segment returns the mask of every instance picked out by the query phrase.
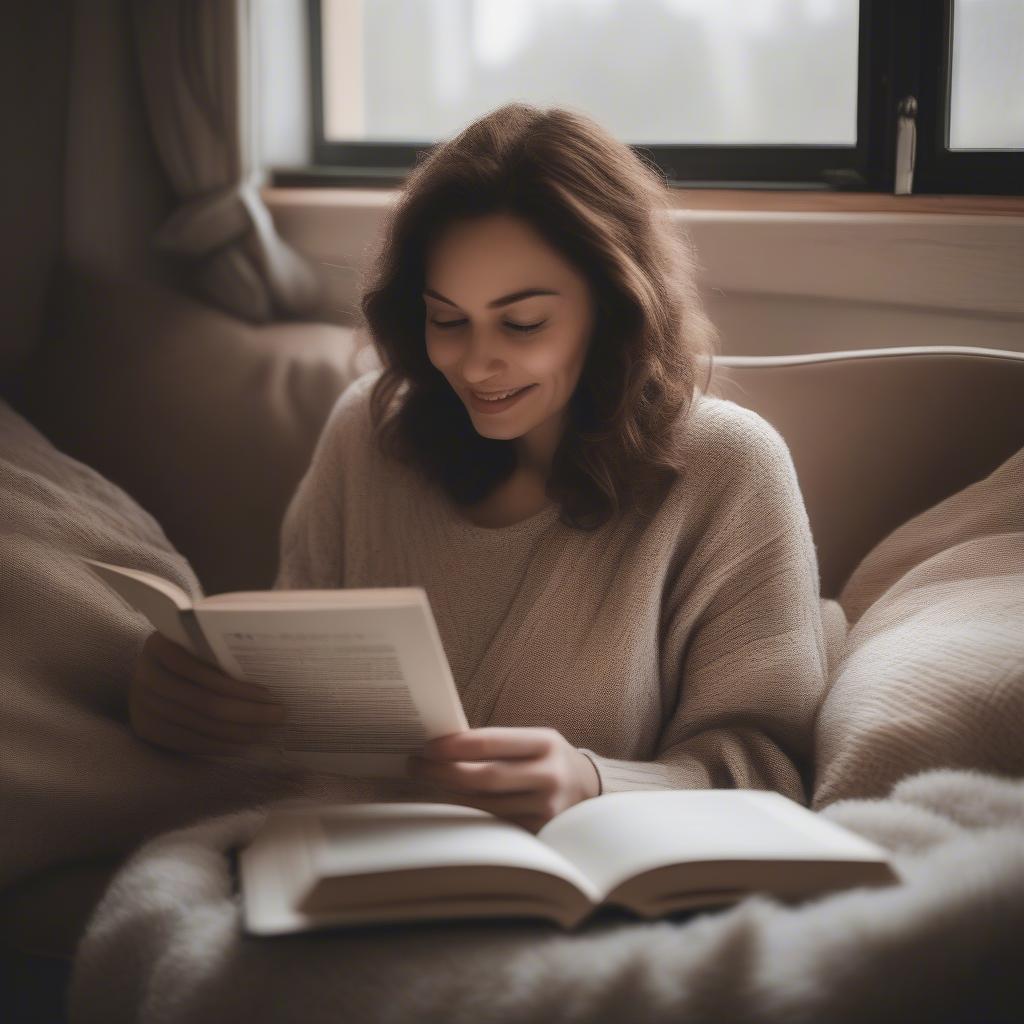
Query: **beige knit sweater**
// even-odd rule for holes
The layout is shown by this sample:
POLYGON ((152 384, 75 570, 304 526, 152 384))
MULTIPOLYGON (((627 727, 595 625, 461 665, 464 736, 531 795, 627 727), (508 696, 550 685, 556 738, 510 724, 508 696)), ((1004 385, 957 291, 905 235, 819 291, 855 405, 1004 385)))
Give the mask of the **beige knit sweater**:
POLYGON ((827 665, 815 548, 790 452, 780 434, 763 417, 728 400, 702 396, 683 426, 692 469, 671 488, 653 518, 627 514, 591 533, 561 524, 556 503, 509 527, 489 528, 472 524, 438 486, 379 452, 372 434, 368 400, 378 369, 355 381, 339 398, 324 426, 308 469, 287 510, 281 532, 281 560, 275 588, 421 586, 426 589, 470 726, 552 726, 595 761, 603 792, 636 789, 730 787, 771 788, 806 803, 811 765, 812 723, 826 685, 827 665))

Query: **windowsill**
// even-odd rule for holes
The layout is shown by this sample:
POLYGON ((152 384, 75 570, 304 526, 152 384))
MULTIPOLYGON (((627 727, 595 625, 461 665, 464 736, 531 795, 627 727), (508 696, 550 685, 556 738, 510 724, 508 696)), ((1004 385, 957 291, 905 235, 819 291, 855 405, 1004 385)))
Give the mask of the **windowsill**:
MULTIPOLYGON (((801 296, 808 299, 917 308, 1007 320, 1006 330, 1018 336, 1024 316, 1019 270, 1024 264, 1024 201, 1011 197, 917 197, 695 190, 678 193, 678 215, 700 257, 702 285, 713 295, 801 296)), ((354 316, 363 273, 399 191, 393 188, 293 188, 268 188, 262 193, 282 238, 320 265, 331 280, 331 307, 354 316)), ((1020 347, 1000 341, 987 347, 1020 347)))
MULTIPOLYGON (((1024 196, 946 195, 918 195, 900 196, 884 193, 801 190, 674 188, 672 192, 676 207, 680 209, 735 211, 854 213, 901 213, 1024 216, 1024 196)), ((378 186, 333 184, 329 186, 268 186, 263 189, 264 199, 278 206, 355 206, 369 207, 389 205, 401 189, 392 184, 378 186)))

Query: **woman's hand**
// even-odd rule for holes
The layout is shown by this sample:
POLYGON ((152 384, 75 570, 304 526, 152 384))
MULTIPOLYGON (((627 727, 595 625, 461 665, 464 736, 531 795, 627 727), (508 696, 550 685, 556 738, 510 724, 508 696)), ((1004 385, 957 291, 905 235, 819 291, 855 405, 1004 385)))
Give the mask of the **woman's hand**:
POLYGON ((534 832, 558 814, 577 803, 598 795, 600 786, 596 769, 588 757, 575 748, 554 728, 487 727, 448 735, 426 742, 421 756, 410 757, 407 770, 411 777, 433 783, 455 794, 451 802, 476 807, 512 821, 534 832))
POLYGON ((142 738, 160 747, 187 754, 241 755, 249 746, 263 742, 284 719, 284 705, 274 702, 266 688, 233 678, 195 658, 188 650, 154 631, 145 642, 134 670, 129 692, 129 710, 132 729, 142 738))

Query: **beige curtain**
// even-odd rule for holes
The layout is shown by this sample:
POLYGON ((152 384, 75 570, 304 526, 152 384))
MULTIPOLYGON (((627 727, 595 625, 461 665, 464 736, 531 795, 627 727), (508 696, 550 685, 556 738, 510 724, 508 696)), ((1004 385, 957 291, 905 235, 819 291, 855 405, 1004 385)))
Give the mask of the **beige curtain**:
POLYGON ((132 0, 137 53, 152 134, 165 169, 181 203, 156 234, 156 245, 193 262, 198 288, 212 303, 255 323, 312 313, 319 296, 319 283, 310 265, 278 237, 255 182, 248 102, 249 89, 248 0, 132 0))

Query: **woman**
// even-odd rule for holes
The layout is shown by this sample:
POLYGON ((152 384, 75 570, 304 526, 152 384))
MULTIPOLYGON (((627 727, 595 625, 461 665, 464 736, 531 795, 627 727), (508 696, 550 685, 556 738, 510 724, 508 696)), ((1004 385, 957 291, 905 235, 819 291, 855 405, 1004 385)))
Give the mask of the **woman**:
MULTIPOLYGON (((806 803, 813 719, 827 677, 815 550, 790 454, 780 434, 757 414, 706 394, 715 336, 697 297, 690 255, 670 222, 668 191, 658 172, 580 113, 515 104, 493 111, 435 150, 413 170, 393 211, 361 305, 382 366, 354 382, 336 402, 284 520, 277 588, 424 586, 472 729, 430 742, 408 768, 411 777, 439 788, 442 798, 483 808, 534 830, 569 806, 603 792, 648 788, 769 787, 806 803)), ((223 752, 260 739, 276 711, 259 688, 222 676, 155 635, 147 643, 132 690, 133 724, 143 737, 174 749, 223 752)))

